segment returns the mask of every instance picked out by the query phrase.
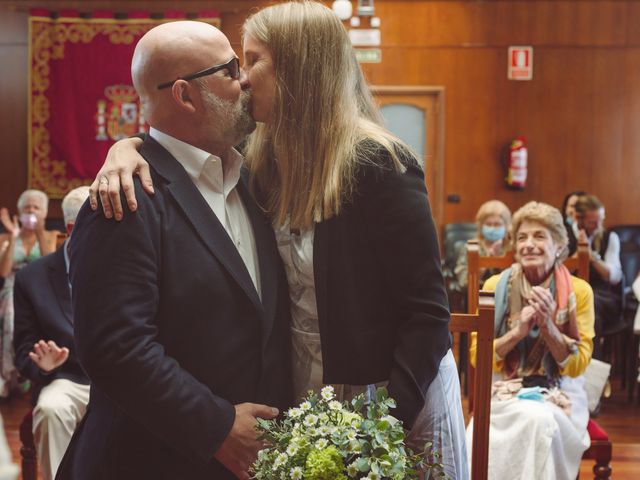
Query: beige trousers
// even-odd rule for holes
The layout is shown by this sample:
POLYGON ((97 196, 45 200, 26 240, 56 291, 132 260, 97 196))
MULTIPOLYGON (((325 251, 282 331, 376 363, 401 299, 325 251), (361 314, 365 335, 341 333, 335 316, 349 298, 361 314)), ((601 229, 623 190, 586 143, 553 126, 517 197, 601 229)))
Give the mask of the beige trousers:
POLYGON ((84 416, 89 399, 90 386, 76 383, 66 379, 56 379, 40 391, 37 404, 33 412, 33 431, 40 470, 43 480, 53 480, 76 427, 84 416))

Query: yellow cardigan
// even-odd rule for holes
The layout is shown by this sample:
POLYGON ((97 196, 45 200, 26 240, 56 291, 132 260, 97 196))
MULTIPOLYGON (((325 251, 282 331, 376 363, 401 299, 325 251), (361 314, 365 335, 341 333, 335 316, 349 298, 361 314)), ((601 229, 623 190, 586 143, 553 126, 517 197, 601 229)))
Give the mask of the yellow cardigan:
MULTIPOLYGON (((594 325, 594 302, 592 289, 586 281, 572 276, 572 283, 576 298, 577 303, 576 308, 577 323, 580 339, 577 344, 578 350, 576 354, 571 355, 568 361, 559 373, 564 376, 576 377, 583 374, 591 359, 593 348, 593 337, 595 336, 594 325)), ((475 368, 476 360, 477 336, 474 331, 471 335, 470 354, 470 359, 471 363, 475 368)), ((484 290, 495 291, 500 275, 494 275, 486 281, 483 287, 484 290)), ((497 359, 495 352, 495 340, 494 342, 493 369, 497 373, 502 372, 503 361, 497 359)))

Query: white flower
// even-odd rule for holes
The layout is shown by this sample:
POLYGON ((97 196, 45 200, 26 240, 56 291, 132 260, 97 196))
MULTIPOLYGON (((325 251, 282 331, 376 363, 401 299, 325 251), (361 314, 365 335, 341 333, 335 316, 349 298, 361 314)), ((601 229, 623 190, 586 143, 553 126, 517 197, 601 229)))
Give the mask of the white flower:
POLYGON ((332 429, 329 427, 325 425, 322 425, 318 430, 320 435, 324 436, 328 436, 332 433, 332 429))
POLYGON ((316 442, 315 447, 320 450, 321 450, 327 447, 328 443, 328 441, 327 440, 323 438, 324 439, 320 439, 316 442))
POLYGON ((315 427, 311 427, 307 429, 307 435, 313 437, 318 435, 318 432, 316 428, 315 427))
POLYGON ((311 409, 312 407, 311 403, 309 401, 305 401, 300 405, 300 409, 303 411, 307 411, 311 409))
POLYGON ((297 466, 297 467, 292 468, 290 473, 291 477, 292 480, 301 480, 303 477, 303 472, 301 467, 297 466))
POLYGON ((347 472, 350 477, 356 477, 359 471, 356 465, 356 464, 355 460, 354 462, 347 466, 347 472))
POLYGON ((280 453, 276 458, 273 465, 273 469, 274 471, 287 462, 288 458, 286 454, 280 453))
POLYGON ((371 480, 380 480, 380 475, 371 471, 370 471, 366 478, 366 479, 371 480))
POLYGON ((303 411, 299 408, 290 408, 288 412, 288 416, 293 419, 299 418, 302 415, 303 411))
POLYGON ((342 408, 342 404, 339 401, 335 400, 331 400, 328 405, 330 410, 339 411, 341 411, 343 407, 342 408))
POLYGON ((347 439, 351 440, 355 440, 357 436, 357 434, 355 430, 349 430, 347 433, 347 439))
POLYGON ((313 414, 308 414, 304 421, 304 425, 307 427, 311 427, 315 426, 318 421, 318 416, 313 414))
POLYGON ((322 388, 321 393, 321 397, 327 402, 331 400, 335 397, 334 390, 335 389, 331 386, 329 385, 322 388))
POLYGON ((356 440, 351 440, 349 444, 349 449, 353 452, 360 452, 362 448, 361 443, 356 440))
POLYGON ((296 455, 299 449, 297 445, 295 444, 290 444, 287 449, 286 452, 288 456, 292 457, 296 455))

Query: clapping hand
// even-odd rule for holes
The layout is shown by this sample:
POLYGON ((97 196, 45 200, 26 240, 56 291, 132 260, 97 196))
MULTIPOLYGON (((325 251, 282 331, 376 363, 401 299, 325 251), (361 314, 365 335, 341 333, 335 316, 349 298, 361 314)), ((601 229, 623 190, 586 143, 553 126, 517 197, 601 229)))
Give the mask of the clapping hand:
POLYGON ((535 285, 532 289, 532 294, 528 304, 535 310, 535 323, 542 329, 549 328, 554 323, 553 320, 557 307, 557 303, 549 290, 535 285))
POLYGON ((495 242, 494 242, 487 248, 487 252, 486 252, 488 256, 500 256, 502 253, 503 240, 501 239, 495 242))
POLYGON ((7 232, 11 234, 12 236, 17 237, 20 231, 17 215, 14 215, 13 218, 10 217, 8 209, 4 207, 0 208, 0 221, 7 232))
POLYGON ((529 305, 524 307, 521 311, 518 327, 519 331, 519 336, 522 337, 527 336, 533 326, 537 324, 536 317, 536 310, 531 306, 529 305))
POLYGON ((51 340, 47 342, 41 340, 34 344, 34 350, 28 354, 31 359, 43 372, 48 373, 54 370, 65 363, 69 355, 69 349, 65 347, 59 348, 55 342, 51 340))

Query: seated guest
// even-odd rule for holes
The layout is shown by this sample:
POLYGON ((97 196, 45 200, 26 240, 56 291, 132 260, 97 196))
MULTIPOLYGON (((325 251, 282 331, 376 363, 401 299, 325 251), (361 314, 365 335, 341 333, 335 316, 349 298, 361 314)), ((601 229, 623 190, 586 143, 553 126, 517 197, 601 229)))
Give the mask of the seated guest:
MULTIPOLYGON (((594 316, 592 291, 588 283, 571 275, 562 262, 566 255, 567 237, 561 214, 557 209, 542 203, 530 202, 513 214, 512 241, 516 261, 510 268, 488 280, 483 288, 495 291, 495 331, 493 372, 501 380, 494 384, 490 419, 489 478, 500 479, 524 478, 574 480, 577 476, 582 455, 590 443, 587 427, 589 416, 583 374, 591 359, 594 316), (542 388, 521 388, 535 383, 542 388)), ((475 363, 476 337, 472 334, 471 359, 475 363)))
MULTIPOLYGON (((637 300, 640 302, 640 271, 638 275, 632 285, 632 290, 637 300)), ((637 308, 635 316, 633 330, 635 335, 640 334, 640 304, 637 308)), ((637 382, 640 382, 640 368, 638 372, 637 382)), ((640 350, 638 353, 640 359, 640 350)))
POLYGON ((571 256, 575 254, 577 250, 577 243, 578 230, 575 212, 575 205, 579 197, 587 193, 583 191, 573 191, 566 195, 563 201, 561 211, 568 237, 568 250, 569 248, 568 256, 571 256))
MULTIPOLYGON (((502 256, 508 248, 509 242, 507 233, 511 222, 511 213, 508 207, 502 202, 498 200, 490 200, 481 205, 476 215, 477 233, 477 238, 479 245, 479 252, 480 256, 502 256)), ((460 250, 455 269, 454 271, 458 281, 459 286, 463 289, 467 286, 468 268, 467 259, 467 251, 466 246, 460 250)), ((480 271, 480 284, 490 277, 498 272, 492 270, 480 271)), ((473 288, 480 288, 479 284, 473 288)))
MULTIPOLYGON (((89 398, 89 380, 77 360, 73 341, 73 323, 68 275, 68 239, 57 251, 33 262, 17 273, 14 286, 15 324, 14 344, 16 355, 16 365, 22 375, 30 379, 36 388, 33 395, 37 400, 33 415, 33 430, 38 458, 44 480, 53 479, 76 426, 84 415, 89 398)), ((88 187, 79 187, 70 192, 61 202, 67 231, 71 233, 77 213, 88 196, 88 187)))
POLYGON ((601 344, 599 340, 603 334, 615 329, 622 323, 622 290, 619 284, 622 279, 622 269, 620 259, 620 241, 618 235, 604 228, 605 209, 600 200, 594 195, 581 195, 575 205, 576 215, 579 231, 578 239, 589 243, 590 249, 590 265, 589 282, 594 292, 595 310, 595 323, 594 358, 601 358, 601 344))
POLYGON ((16 383, 16 371, 14 364, 12 344, 14 327, 13 286, 15 272, 28 263, 55 250, 57 232, 45 230, 45 220, 48 209, 48 197, 44 192, 37 190, 26 190, 20 196, 17 203, 18 214, 11 217, 7 208, 0 208, 0 222, 7 233, 0 234, 0 278, 4 279, 0 294, 0 397, 8 397, 16 383))

